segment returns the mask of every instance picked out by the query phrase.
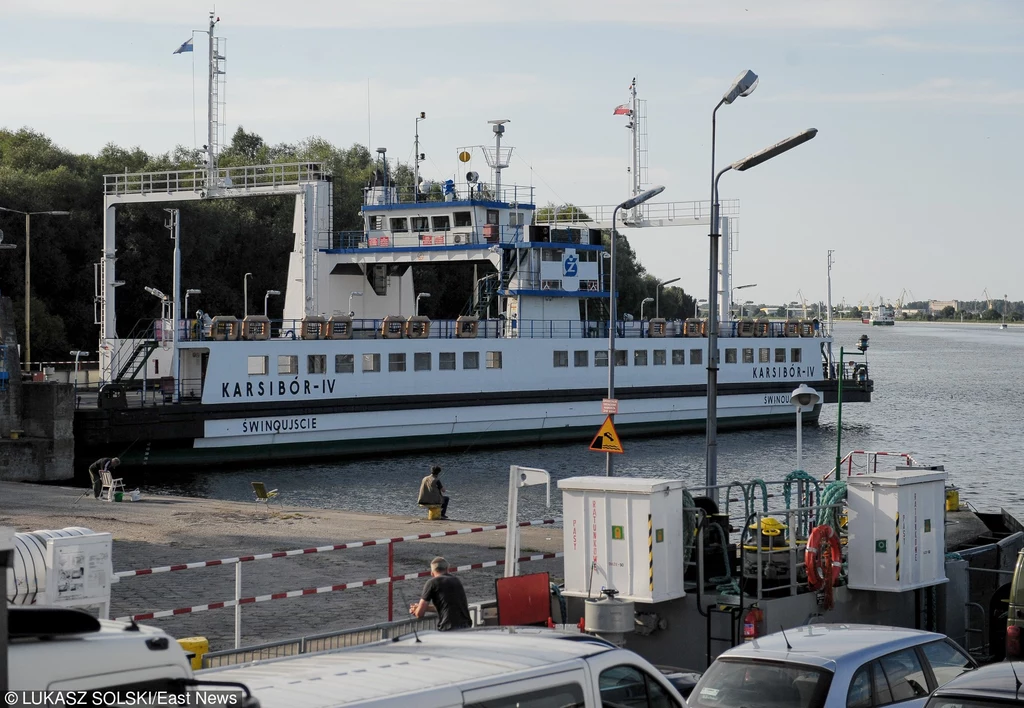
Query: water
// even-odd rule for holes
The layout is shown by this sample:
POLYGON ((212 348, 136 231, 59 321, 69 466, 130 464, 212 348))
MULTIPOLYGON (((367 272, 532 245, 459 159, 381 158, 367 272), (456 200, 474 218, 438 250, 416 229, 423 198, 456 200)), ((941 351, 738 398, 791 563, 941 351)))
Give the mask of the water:
MULTIPOLYGON (((1024 409, 1024 379, 1018 367, 1024 358, 1024 327, 1012 326, 1003 332, 995 325, 899 323, 894 327, 874 327, 844 322, 836 327, 836 344, 854 352, 857 338, 866 332, 870 338, 868 360, 876 388, 871 404, 847 404, 843 410, 842 453, 854 450, 909 452, 922 464, 944 464, 950 480, 962 488, 961 496, 983 510, 1003 508, 1024 519, 1024 487, 1019 478, 1024 456, 1024 437, 1020 423, 1024 409)), ((284 504, 386 514, 423 515, 415 504, 419 481, 433 463, 442 465, 442 480, 451 495, 450 518, 502 523, 506 512, 509 465, 516 464, 546 469, 552 474, 552 509, 546 511, 542 488, 521 490, 521 518, 539 518, 560 513, 560 496, 553 481, 570 476, 604 474, 605 455, 587 450, 586 442, 499 450, 472 448, 465 451, 280 467, 252 466, 249 470, 184 472, 173 476, 144 475, 136 481, 146 493, 180 494, 228 500, 251 501, 250 480, 260 480, 280 490, 284 504)), ((795 468, 795 423, 793 429, 719 433, 719 483, 755 478, 778 481, 795 468)), ((694 486, 704 483, 705 436, 703 434, 624 441, 625 454, 615 456, 615 475, 682 478, 694 486)), ((819 477, 835 464, 837 405, 825 406, 818 427, 803 430, 803 469, 819 477)))

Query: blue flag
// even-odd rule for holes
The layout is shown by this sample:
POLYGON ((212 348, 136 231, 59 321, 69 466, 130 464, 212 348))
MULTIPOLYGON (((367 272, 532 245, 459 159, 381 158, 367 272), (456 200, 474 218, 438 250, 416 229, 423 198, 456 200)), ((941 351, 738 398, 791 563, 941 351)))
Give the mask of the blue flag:
POLYGON ((193 41, 190 37, 190 39, 183 43, 178 49, 173 52, 173 54, 178 54, 186 52, 193 52, 193 41))

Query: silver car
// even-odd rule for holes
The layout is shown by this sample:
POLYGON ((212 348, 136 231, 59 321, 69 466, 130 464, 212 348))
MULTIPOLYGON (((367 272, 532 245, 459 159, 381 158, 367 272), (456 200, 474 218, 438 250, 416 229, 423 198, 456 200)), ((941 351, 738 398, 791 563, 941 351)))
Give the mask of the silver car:
POLYGON ((941 634, 900 628, 868 625, 816 624, 775 633, 737 646, 721 654, 703 675, 687 699, 689 708, 865 708, 894 705, 904 708, 917 708, 925 705, 931 692, 962 673, 977 667, 976 662, 954 642, 941 634))

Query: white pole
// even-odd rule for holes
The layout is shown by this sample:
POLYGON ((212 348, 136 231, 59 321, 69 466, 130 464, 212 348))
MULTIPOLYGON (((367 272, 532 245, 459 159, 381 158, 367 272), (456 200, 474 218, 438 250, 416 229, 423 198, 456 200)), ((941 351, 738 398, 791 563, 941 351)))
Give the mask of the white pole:
POLYGON ((730 320, 731 310, 731 287, 730 283, 731 277, 730 261, 731 249, 730 218, 720 218, 721 226, 721 298, 720 321, 730 320))
POLYGON ((519 530, 517 525, 519 485, 519 467, 513 464, 510 468, 507 516, 506 525, 505 564, 504 577, 512 577, 518 574, 517 564, 519 541, 519 530))
POLYGON ((240 648, 241 626, 241 607, 239 603, 241 598, 241 563, 235 563, 235 606, 234 608, 235 614, 234 641, 236 649, 240 648))
POLYGON ((797 445, 796 470, 802 470, 802 406, 797 405, 796 409, 797 429, 796 434, 797 445))
POLYGON ((171 215, 174 244, 173 266, 172 325, 172 350, 171 373, 174 378, 174 384, 172 396, 172 403, 179 403, 180 374, 179 367, 180 362, 179 357, 181 286, 180 218, 180 210, 172 209, 171 215))

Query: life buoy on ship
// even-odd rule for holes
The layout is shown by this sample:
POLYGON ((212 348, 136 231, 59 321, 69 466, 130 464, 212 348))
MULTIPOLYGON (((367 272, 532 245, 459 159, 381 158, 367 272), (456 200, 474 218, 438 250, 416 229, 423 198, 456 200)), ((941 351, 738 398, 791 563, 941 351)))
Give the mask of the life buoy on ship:
POLYGON ((832 527, 827 525, 815 526, 809 535, 805 552, 805 566, 809 588, 817 590, 824 585, 824 576, 820 574, 821 568, 818 555, 823 548, 827 548, 831 570, 831 585, 835 585, 839 579, 842 563, 840 540, 832 527))

